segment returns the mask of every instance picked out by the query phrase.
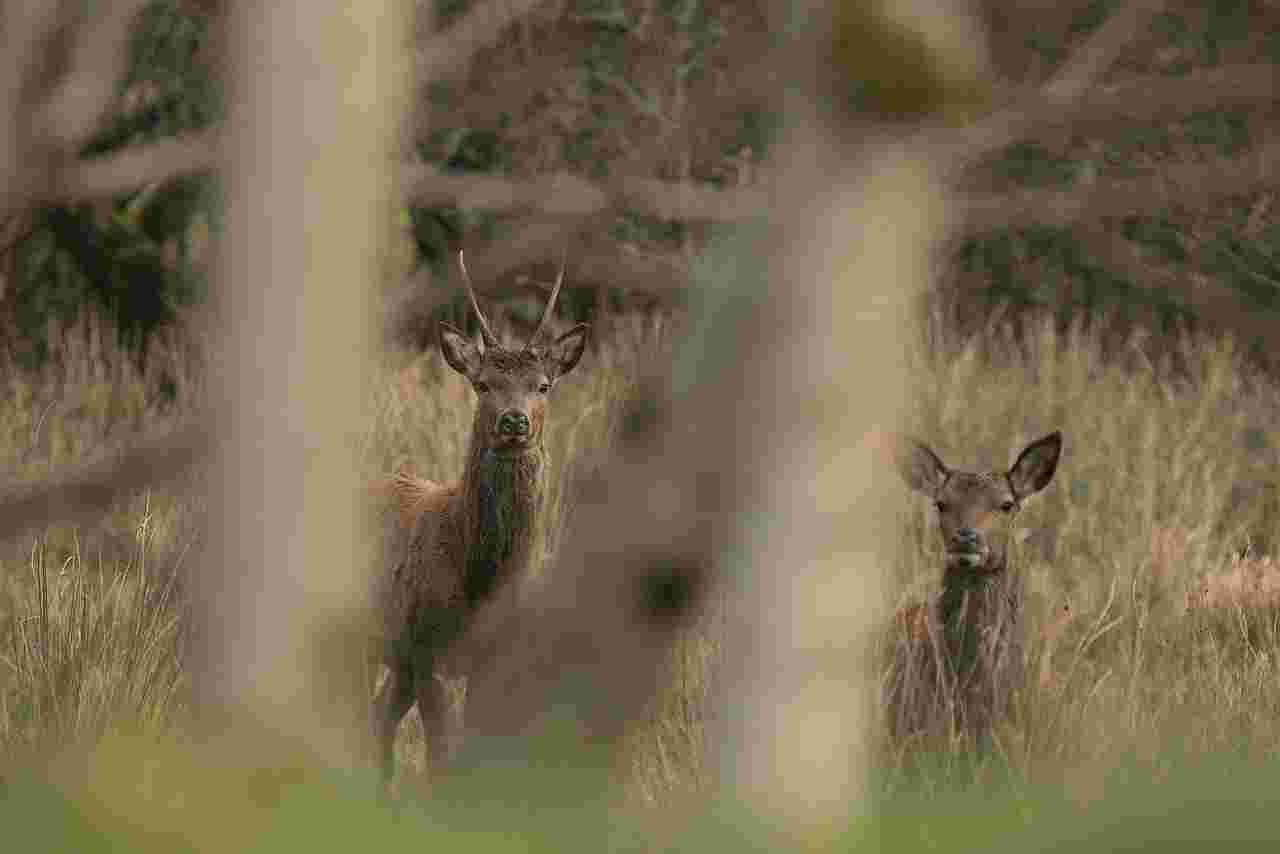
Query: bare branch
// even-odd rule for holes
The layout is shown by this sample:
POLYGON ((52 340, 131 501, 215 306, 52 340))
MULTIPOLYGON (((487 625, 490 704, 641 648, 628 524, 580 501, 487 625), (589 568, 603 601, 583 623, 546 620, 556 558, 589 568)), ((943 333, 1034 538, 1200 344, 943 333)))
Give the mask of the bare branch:
POLYGON ((45 195, 45 201, 103 198, 137 189, 148 184, 166 181, 181 175, 213 169, 218 156, 218 133, 202 132, 162 140, 146 145, 131 146, 108 155, 68 162, 54 173, 45 195))
POLYGON ((1133 0, 1115 13, 1077 49, 1044 86, 1042 92, 1047 99, 1060 102, 1078 98, 1112 65, 1122 51, 1137 35, 1148 18, 1165 6, 1165 0, 1133 0))
POLYGON ((211 446, 210 438, 202 419, 194 418, 187 425, 160 437, 140 440, 105 459, 56 474, 36 485, 13 488, 0 495, 0 539, 10 539, 30 529, 55 523, 72 523, 90 519, 106 512, 122 497, 143 488, 175 480, 206 458, 211 446))
POLYGON ((81 22, 72 55, 71 69, 60 80, 41 108, 37 124, 46 136, 49 144, 65 149, 74 148, 92 133, 110 104, 113 93, 124 72, 127 58, 127 44, 136 16, 146 4, 146 0, 114 0, 114 2, 94 4, 101 12, 95 17, 81 22))
POLYGON ((479 4, 447 30, 431 37, 417 53, 417 72, 419 80, 434 82, 466 73, 470 62, 477 52, 494 43, 507 27, 533 10, 541 0, 490 0, 479 4))
POLYGON ((35 0, 14 0, 0 6, 0 119, 4 123, 0 130, 0 181, 4 182, 0 195, 0 216, 6 217, 24 201, 24 192, 30 180, 26 173, 31 167, 28 151, 30 141, 28 109, 31 105, 30 77, 37 65, 46 42, 56 27, 61 10, 57 4, 35 0))
POLYGON ((1028 135, 1068 126, 1074 130, 1101 124, 1146 121, 1184 116, 1200 110, 1215 109, 1244 104, 1265 103, 1275 99, 1277 88, 1277 68, 1272 62, 1229 66, 1200 70, 1181 77, 1158 75, 1136 76, 1096 87, 1071 109, 1045 109, 1029 119, 1028 135))
POLYGON ((460 207, 494 210, 535 210, 549 215, 586 217, 615 205, 667 220, 702 221, 734 221, 755 218, 767 212, 770 203, 769 192, 759 187, 730 190, 713 189, 690 183, 626 177, 598 184, 568 173, 556 173, 524 180, 482 175, 444 175, 420 166, 409 181, 408 199, 423 206, 455 204, 460 207))
POLYGON ((606 208, 609 199, 598 186, 585 179, 563 173, 521 180, 485 175, 443 175, 426 166, 420 166, 408 174, 407 199, 423 206, 454 205, 463 208, 498 210, 536 209, 552 215, 587 216, 606 208))
MULTIPOLYGON (((943 145, 953 169, 961 167, 991 151, 1025 136, 1043 117, 1062 113, 1079 101, 1115 60, 1123 49, 1135 36, 1146 19, 1164 5, 1164 0, 1133 0, 1110 18, 1078 48, 1047 83, 1028 96, 1017 98, 1013 104, 962 130, 943 145)), ((940 131, 936 127, 926 132, 926 137, 937 137, 940 131)))
POLYGON ((1004 194, 976 194, 957 199, 955 215, 961 231, 971 233, 1001 228, 1034 225, 1066 226, 1086 219, 1144 214, 1170 206, 1200 207, 1218 200, 1245 194, 1276 183, 1280 176, 1280 140, 1263 145, 1243 156, 1216 159, 1208 163, 1189 163, 1165 166, 1156 174, 1146 177, 1102 182, 1066 191, 1030 190, 1004 194))

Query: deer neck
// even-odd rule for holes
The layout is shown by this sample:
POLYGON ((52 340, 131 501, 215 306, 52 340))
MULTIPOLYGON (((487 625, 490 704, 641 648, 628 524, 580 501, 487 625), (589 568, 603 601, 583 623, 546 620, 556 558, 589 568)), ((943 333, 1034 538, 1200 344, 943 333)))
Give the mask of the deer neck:
POLYGON ((506 580, 530 570, 541 554, 543 538, 543 507, 545 502, 547 462, 545 448, 539 445, 515 456, 503 455, 475 444, 470 452, 462 487, 463 509, 461 537, 465 556, 464 592, 469 605, 473 605, 485 599, 506 580))
POLYGON ((1018 586, 1016 574, 1011 571, 1003 555, 998 563, 981 571, 946 569, 943 576, 942 591, 938 604, 940 622, 951 634, 968 627, 1001 625, 1016 618, 1018 598, 1018 586))

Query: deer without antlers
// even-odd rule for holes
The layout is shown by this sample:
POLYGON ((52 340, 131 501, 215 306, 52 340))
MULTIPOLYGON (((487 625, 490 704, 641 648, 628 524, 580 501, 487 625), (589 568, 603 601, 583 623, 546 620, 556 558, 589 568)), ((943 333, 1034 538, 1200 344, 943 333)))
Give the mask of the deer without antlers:
POLYGON ((395 734, 400 721, 416 701, 425 730, 430 761, 437 767, 446 758, 445 727, 447 700, 440 670, 445 655, 466 630, 477 609, 502 587, 535 571, 544 553, 545 504, 550 463, 543 439, 548 396, 558 380, 575 368, 587 345, 588 325, 578 324, 546 345, 542 341, 564 278, 563 262, 537 328, 523 347, 512 349, 500 344, 480 309, 461 251, 459 261, 470 304, 479 325, 479 339, 474 341, 446 321, 439 324, 439 346, 446 363, 470 382, 478 400, 463 476, 459 482, 441 484, 402 473, 376 489, 392 498, 388 540, 390 572, 382 577, 379 601, 385 634, 384 659, 390 672, 375 700, 374 725, 385 781, 393 776, 395 734))
POLYGON ((941 714, 958 728, 984 739, 992 724, 1006 715, 1012 691, 1021 681, 1023 660, 1020 615, 1022 603, 1021 580, 1010 559, 1014 518, 1025 500, 1044 489, 1053 478, 1061 454, 1062 434, 1055 432, 1027 445, 1007 472, 972 473, 948 468, 928 446, 911 438, 900 443, 896 456, 897 468, 909 487, 934 501, 945 552, 941 593, 934 606, 913 605, 898 613, 897 621, 905 642, 899 645, 890 699, 891 728, 899 735, 924 729, 941 714))

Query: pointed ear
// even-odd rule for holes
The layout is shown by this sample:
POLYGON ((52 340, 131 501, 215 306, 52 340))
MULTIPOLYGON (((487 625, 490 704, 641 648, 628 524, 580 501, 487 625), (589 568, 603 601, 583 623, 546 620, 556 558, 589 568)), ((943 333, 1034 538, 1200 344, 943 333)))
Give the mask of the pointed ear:
POLYGON ((1008 472, 1009 481, 1018 498, 1022 499, 1040 491, 1052 480, 1060 457, 1062 442, 1061 432, 1056 431, 1030 444, 1024 449, 1008 472))
POLYGON ((587 324, 578 324, 557 338, 547 350, 544 358, 549 362, 557 377, 561 377, 572 371, 581 358, 585 350, 590 328, 587 324))
POLYGON ((481 345, 469 339, 457 328, 445 321, 439 321, 439 341, 441 352, 446 362, 456 371, 469 379, 474 378, 478 373, 482 359, 481 345))
POLYGON ((931 496, 935 495, 948 475, 948 469, 929 447, 911 437, 899 437, 895 449, 895 462, 900 475, 912 490, 931 496))

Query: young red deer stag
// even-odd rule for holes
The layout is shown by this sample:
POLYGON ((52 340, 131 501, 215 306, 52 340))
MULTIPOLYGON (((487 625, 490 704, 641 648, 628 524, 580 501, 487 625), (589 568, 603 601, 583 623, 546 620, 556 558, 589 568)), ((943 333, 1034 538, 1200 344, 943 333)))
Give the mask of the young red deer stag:
POLYGON ((388 560, 391 572, 382 578, 380 602, 386 635, 383 655, 390 672, 375 701, 374 725, 385 780, 393 775, 395 735, 400 721, 416 701, 423 722, 431 761, 438 767, 445 756, 446 691, 439 669, 443 656, 468 627, 471 617, 500 587, 534 572, 544 553, 545 504, 550 463, 544 441, 544 426, 550 391, 579 362, 587 342, 588 326, 581 323, 547 344, 542 343, 565 274, 562 266, 537 328, 523 348, 502 347, 482 314, 461 251, 458 259, 481 336, 476 342, 448 323, 439 324, 439 345, 446 363, 469 381, 478 401, 462 481, 444 485, 402 474, 377 489, 392 497, 388 560))
POLYGON ((1011 695, 1023 676, 1023 640, 1019 623, 1022 600, 1021 579, 1010 557, 1014 518, 1025 500, 1044 489, 1053 478, 1061 454, 1062 434, 1055 432, 1027 446, 1007 472, 972 473, 948 468, 929 447, 911 438, 900 443, 896 459, 899 472, 909 487, 933 500, 945 553, 941 593, 934 607, 914 605, 896 615, 901 636, 890 697, 890 718, 894 734, 904 735, 930 728, 929 724, 944 720, 984 742, 992 724, 1007 716, 1011 695))

